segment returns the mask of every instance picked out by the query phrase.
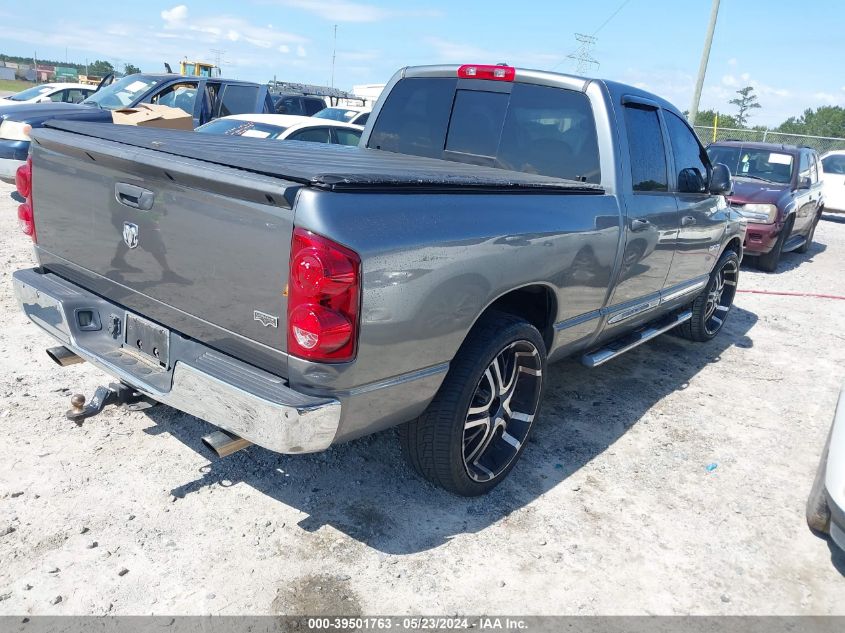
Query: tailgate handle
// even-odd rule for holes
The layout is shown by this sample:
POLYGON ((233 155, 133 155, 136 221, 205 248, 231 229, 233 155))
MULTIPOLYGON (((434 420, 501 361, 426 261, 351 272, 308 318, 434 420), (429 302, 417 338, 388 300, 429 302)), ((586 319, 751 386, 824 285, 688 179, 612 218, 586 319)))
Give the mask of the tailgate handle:
POLYGON ((115 184, 115 197, 118 202, 126 206, 142 210, 149 210, 153 207, 155 195, 153 192, 131 184, 119 182, 115 184))

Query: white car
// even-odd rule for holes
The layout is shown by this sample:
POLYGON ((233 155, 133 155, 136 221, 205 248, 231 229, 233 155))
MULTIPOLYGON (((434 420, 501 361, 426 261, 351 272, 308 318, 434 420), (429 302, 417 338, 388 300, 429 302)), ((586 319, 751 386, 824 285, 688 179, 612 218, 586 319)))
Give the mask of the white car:
POLYGON ((281 140, 292 140, 338 144, 357 147, 364 127, 331 120, 318 120, 312 117, 293 115, 269 114, 242 114, 219 118, 199 127, 195 131, 201 133, 228 135, 281 140))
POLYGON ((824 208, 825 212, 845 213, 845 150, 836 150, 825 153, 821 157, 823 171, 824 193, 824 208))
POLYGON ((76 83, 48 83, 38 85, 9 96, 0 98, 0 106, 9 105, 18 105, 26 103, 59 102, 70 103, 79 103, 96 91, 96 86, 76 83))
POLYGON ((838 547, 845 551, 845 385, 843 385, 834 416, 834 420, 829 433, 806 507, 806 516, 809 527, 819 534, 827 534, 838 547))
POLYGON ((326 108, 312 115, 314 118, 318 118, 350 123, 362 126, 366 124, 371 112, 371 108, 356 106, 339 106, 326 108))

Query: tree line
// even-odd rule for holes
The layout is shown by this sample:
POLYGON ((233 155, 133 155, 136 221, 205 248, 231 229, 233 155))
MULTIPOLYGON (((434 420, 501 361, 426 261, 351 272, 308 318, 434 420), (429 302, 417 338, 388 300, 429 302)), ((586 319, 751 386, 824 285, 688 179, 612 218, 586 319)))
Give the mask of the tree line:
POLYGON ((751 85, 737 90, 737 97, 727 103, 736 107, 736 112, 732 114, 710 110, 698 111, 694 125, 712 127, 718 113, 718 128, 748 129, 804 135, 845 138, 845 108, 838 106, 821 106, 817 108, 808 108, 801 115, 790 117, 779 125, 773 128, 762 126, 749 126, 748 122, 753 111, 762 107, 751 85))
MULTIPOLYGON (((127 75, 141 72, 140 68, 131 63, 124 63, 122 68, 116 68, 109 62, 105 60, 96 60, 88 64, 81 64, 74 62, 65 62, 46 59, 36 58, 37 63, 43 65, 56 66, 76 69, 79 74, 86 74, 94 76, 103 76, 115 72, 127 75)), ((4 54, 0 54, 0 61, 7 61, 15 63, 32 65, 33 61, 33 57, 24 57, 4 54)))

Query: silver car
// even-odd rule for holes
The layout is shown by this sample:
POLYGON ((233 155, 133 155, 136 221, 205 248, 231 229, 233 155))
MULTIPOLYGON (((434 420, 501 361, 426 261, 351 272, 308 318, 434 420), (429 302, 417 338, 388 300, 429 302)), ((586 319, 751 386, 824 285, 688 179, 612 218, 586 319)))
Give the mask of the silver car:
POLYGON ((806 514, 809 527, 816 532, 829 535, 831 539, 840 549, 845 550, 845 385, 843 385, 827 442, 823 450, 819 466, 807 504, 806 514))

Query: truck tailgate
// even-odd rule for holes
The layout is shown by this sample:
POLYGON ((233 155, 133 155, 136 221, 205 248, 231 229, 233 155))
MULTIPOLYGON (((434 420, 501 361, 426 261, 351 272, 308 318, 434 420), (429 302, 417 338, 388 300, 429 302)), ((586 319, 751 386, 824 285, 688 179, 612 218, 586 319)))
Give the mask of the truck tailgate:
POLYGON ((293 218, 293 200, 300 185, 280 179, 57 130, 38 130, 33 146, 33 189, 38 255, 42 266, 156 322, 286 377, 285 293, 293 218))

